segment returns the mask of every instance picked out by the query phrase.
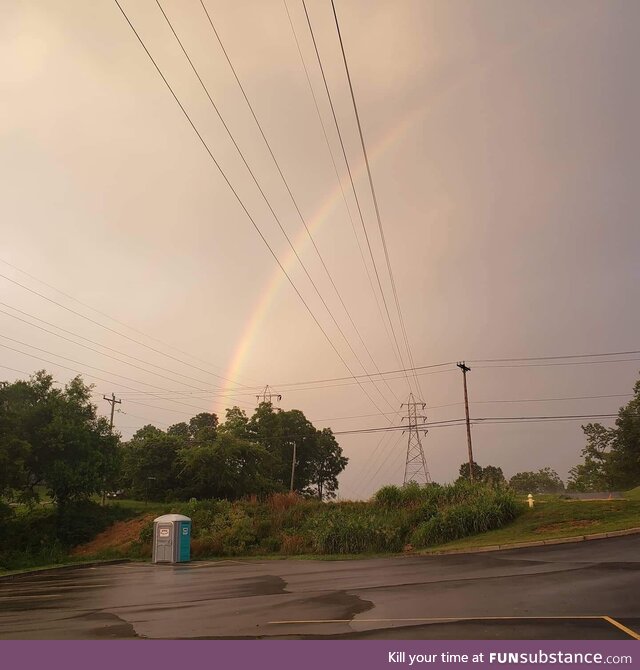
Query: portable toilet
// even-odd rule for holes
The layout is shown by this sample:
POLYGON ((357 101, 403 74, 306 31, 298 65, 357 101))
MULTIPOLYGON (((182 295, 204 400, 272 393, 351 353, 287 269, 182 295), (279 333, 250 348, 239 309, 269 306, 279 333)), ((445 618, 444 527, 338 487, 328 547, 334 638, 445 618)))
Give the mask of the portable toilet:
POLYGON ((169 563, 188 562, 190 557, 191 518, 178 514, 167 514, 154 519, 153 547, 152 562, 157 563, 165 562, 169 563))

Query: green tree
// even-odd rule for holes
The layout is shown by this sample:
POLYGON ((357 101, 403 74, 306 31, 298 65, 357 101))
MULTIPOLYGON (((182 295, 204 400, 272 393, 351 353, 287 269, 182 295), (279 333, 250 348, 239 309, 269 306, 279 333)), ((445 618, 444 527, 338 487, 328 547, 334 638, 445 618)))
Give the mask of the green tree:
POLYGON ((247 428, 249 421, 245 411, 236 406, 226 409, 226 415, 225 422, 219 426, 220 433, 229 433, 239 438, 245 439, 247 436, 247 428))
POLYGON ((627 405, 620 409, 616 420, 615 437, 611 444, 609 468, 609 479, 611 488, 616 488, 624 490, 640 485, 640 379, 634 385, 634 395, 627 405))
POLYGON ((212 443, 181 450, 179 456, 180 477, 185 490, 195 497, 235 499, 251 494, 263 494, 275 490, 273 482, 264 476, 265 464, 269 458, 269 454, 262 446, 223 432, 212 443))
POLYGON ((80 377, 73 378, 62 390, 54 388, 53 378, 42 370, 28 379, 0 385, 0 424, 3 428, 0 444, 0 459, 8 464, 0 486, 17 490, 23 499, 35 499, 35 486, 45 485, 50 496, 62 507, 73 501, 86 499, 95 493, 103 491, 114 478, 117 465, 118 436, 112 434, 105 419, 97 416, 96 408, 91 402, 91 387, 84 384, 80 377))
POLYGON ((189 420, 189 435, 194 444, 199 444, 211 443, 217 438, 218 418, 216 414, 207 412, 201 412, 189 420))
POLYGON ((482 468, 482 474, 481 481, 489 485, 494 488, 499 488, 507 484, 502 469, 496 466, 489 465, 482 468))
POLYGON ((516 491, 520 493, 557 493, 564 490, 564 485, 558 474, 552 468, 547 467, 536 471, 528 471, 517 473, 510 479, 509 486, 516 491))
POLYGON ((616 430, 605 427, 598 423, 590 423, 582 427, 588 442, 581 452, 584 459, 583 463, 570 468, 567 489, 577 491, 593 491, 608 490, 610 482, 610 467, 611 447, 616 439, 616 430))
POLYGON ((135 433, 131 440, 122 446, 122 487, 128 490, 132 496, 149 500, 169 500, 173 498, 179 488, 178 479, 178 454, 183 445, 181 439, 174 435, 169 435, 154 426, 147 425, 135 433))
MULTIPOLYGON (((470 480, 470 474, 469 463, 468 461, 461 464, 459 468, 459 478, 470 480)), ((474 461, 473 460, 472 467, 473 477, 474 481, 482 481, 483 468, 474 461)))
POLYGON ((598 423, 591 423, 582 427, 587 439, 586 445, 582 452, 583 462, 575 466, 570 472, 569 486, 575 490, 617 489, 624 490, 640 485, 640 379, 634 386, 633 398, 625 406, 620 408, 614 428, 607 428, 598 423))
POLYGON ((342 450, 330 429, 326 428, 317 432, 315 447, 311 459, 309 471, 309 477, 310 483, 305 492, 315 496, 321 500, 335 498, 338 487, 338 476, 345 468, 348 463, 348 459, 342 455, 342 450))

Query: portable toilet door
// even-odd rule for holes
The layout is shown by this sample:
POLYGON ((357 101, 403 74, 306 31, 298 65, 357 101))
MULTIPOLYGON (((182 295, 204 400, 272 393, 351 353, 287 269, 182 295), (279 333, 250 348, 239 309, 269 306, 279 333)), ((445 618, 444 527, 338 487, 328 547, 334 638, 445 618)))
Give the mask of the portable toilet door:
POLYGON ((174 523, 170 521, 160 522, 155 523, 154 541, 153 562, 174 562, 174 523))
POLYGON ((186 562, 190 561, 190 549, 191 527, 191 520, 182 520, 177 522, 178 530, 177 528, 178 536, 178 549, 177 562, 186 562))

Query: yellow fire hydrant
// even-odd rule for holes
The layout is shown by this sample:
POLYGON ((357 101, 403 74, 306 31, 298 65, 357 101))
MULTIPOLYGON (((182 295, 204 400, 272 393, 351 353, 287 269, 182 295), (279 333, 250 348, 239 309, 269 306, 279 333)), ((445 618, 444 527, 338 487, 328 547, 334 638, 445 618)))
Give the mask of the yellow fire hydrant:
POLYGON ((532 494, 530 493, 527 498, 529 507, 532 508, 534 507, 534 500, 532 494))

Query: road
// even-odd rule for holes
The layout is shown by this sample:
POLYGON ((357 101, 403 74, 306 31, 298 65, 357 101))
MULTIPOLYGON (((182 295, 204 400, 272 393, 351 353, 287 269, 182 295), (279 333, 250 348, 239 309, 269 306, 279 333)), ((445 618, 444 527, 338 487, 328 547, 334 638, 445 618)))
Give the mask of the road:
POLYGON ((445 639, 628 639, 640 636, 640 535, 603 540, 487 553, 434 556, 413 556, 341 561, 295 560, 233 560, 193 563, 174 566, 130 563, 67 570, 0 581, 0 639, 185 638, 308 638, 445 639))

